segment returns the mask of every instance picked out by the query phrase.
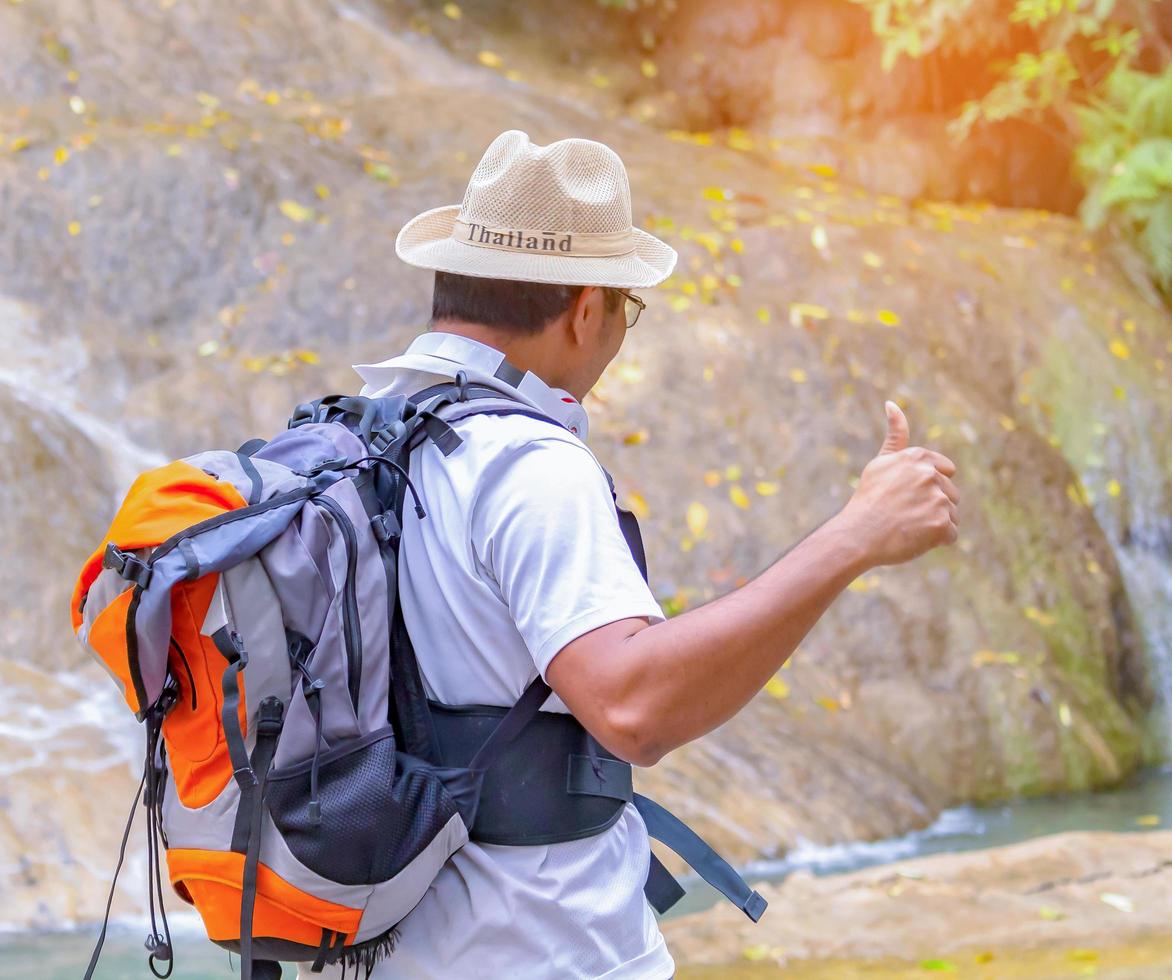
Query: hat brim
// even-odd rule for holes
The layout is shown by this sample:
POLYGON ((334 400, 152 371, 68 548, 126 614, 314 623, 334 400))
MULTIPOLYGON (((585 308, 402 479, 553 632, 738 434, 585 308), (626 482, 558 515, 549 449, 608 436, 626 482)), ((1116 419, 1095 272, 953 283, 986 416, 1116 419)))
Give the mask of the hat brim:
POLYGON ((452 233, 460 205, 433 208, 413 218, 400 230, 395 243, 396 253, 403 261, 413 266, 469 276, 571 285, 594 285, 624 288, 656 286, 670 275, 677 261, 676 249, 638 227, 631 230, 636 244, 633 252, 619 256, 597 257, 533 254, 470 245, 453 238, 452 233))

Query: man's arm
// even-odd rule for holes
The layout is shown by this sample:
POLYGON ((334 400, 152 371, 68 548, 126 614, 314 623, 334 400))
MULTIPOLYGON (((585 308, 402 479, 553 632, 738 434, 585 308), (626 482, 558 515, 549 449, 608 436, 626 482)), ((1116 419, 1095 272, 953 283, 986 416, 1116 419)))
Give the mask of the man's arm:
POLYGON ((579 720, 607 749, 637 765, 652 765, 667 752, 712 730, 738 712, 785 662, 838 594, 869 567, 906 561, 938 545, 955 542, 958 494, 950 479, 956 468, 949 458, 921 447, 906 448, 906 420, 894 405, 898 418, 889 411, 889 435, 879 455, 865 468, 854 496, 843 510, 815 530, 749 584, 695 610, 651 626, 641 619, 625 619, 596 629, 570 642, 550 661, 546 676, 551 686, 579 720))

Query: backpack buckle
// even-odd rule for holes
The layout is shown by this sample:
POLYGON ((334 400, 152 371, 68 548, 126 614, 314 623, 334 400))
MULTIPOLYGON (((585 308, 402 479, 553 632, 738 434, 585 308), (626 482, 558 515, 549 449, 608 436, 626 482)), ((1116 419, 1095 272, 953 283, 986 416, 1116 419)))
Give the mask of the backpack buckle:
POLYGON ((258 706, 258 714, 257 731, 258 735, 266 735, 273 736, 279 734, 282 728, 283 722, 284 705, 278 697, 269 696, 261 700, 258 706))
POLYGON ((393 511, 389 511, 376 515, 370 522, 375 538, 384 545, 399 538, 401 531, 401 526, 393 511))
POLYGON ((144 589, 148 587, 152 572, 151 566, 128 552, 124 552, 112 542, 108 542, 103 558, 103 566, 114 570, 123 578, 144 589))

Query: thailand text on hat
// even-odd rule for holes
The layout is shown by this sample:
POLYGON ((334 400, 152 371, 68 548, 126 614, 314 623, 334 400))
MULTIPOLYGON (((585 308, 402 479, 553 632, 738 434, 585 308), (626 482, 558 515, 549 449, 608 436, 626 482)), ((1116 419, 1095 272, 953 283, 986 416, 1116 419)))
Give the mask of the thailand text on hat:
POLYGON ((596 285, 627 288, 654 286, 670 276, 678 257, 673 247, 632 225, 630 193, 626 170, 619 156, 604 143, 573 137, 539 147, 521 130, 508 130, 492 141, 472 174, 462 204, 434 208, 411 219, 396 236, 396 252, 403 261, 419 267, 472 276, 561 284, 596 285))

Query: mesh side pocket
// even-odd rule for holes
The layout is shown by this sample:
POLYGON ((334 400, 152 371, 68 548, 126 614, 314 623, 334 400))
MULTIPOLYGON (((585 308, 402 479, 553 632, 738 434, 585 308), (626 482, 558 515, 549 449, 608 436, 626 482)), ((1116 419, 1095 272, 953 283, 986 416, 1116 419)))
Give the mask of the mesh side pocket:
POLYGON ((323 753, 319 762, 318 782, 321 822, 315 826, 310 821, 309 807, 311 784, 309 760, 270 774, 265 798, 273 820, 295 858, 312 871, 341 885, 376 884, 390 879, 412 861, 463 806, 444 785, 449 771, 434 769, 396 751, 393 733, 388 728, 323 753))

